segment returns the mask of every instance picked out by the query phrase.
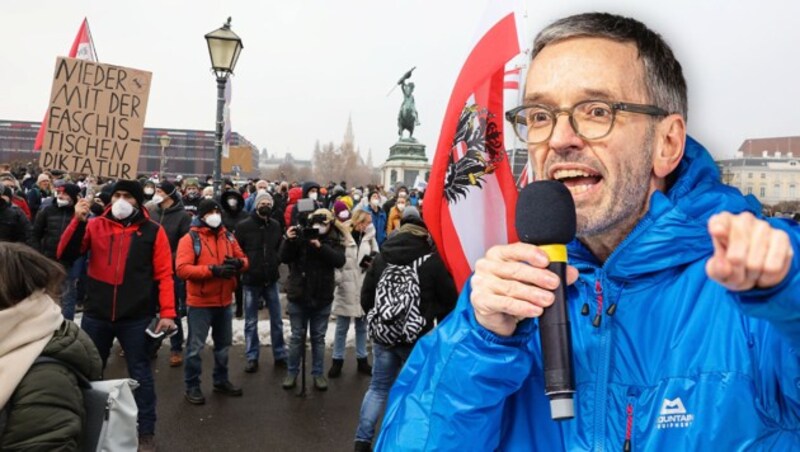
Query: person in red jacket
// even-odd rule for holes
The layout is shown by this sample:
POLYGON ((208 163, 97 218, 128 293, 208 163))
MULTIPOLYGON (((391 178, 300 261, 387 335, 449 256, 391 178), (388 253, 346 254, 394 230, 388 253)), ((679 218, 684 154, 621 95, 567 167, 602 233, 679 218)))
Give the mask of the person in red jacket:
POLYGON ((178 245, 176 260, 177 275, 186 281, 188 332, 184 373, 186 389, 185 398, 189 403, 201 405, 206 402, 200 387, 200 380, 202 365, 200 356, 210 329, 214 344, 215 366, 213 376, 213 390, 224 395, 241 396, 243 391, 228 380, 228 353, 232 340, 232 313, 230 307, 237 280, 236 275, 247 270, 249 263, 233 234, 222 225, 221 207, 214 199, 205 199, 199 205, 189 233, 182 237, 178 245))
POLYGON ((143 206, 144 192, 138 181, 120 180, 112 187, 111 206, 100 215, 88 221, 91 206, 88 200, 80 199, 75 206, 74 217, 64 232, 58 245, 57 259, 69 261, 88 254, 87 293, 81 326, 95 343, 105 366, 114 338, 118 339, 124 353, 130 377, 140 383, 134 394, 138 409, 138 427, 141 450, 155 450, 156 397, 153 374, 151 370, 148 337, 145 332, 154 317, 153 302, 150 296, 157 284, 160 319, 155 328, 155 332, 175 330, 175 317, 171 251, 168 239, 163 227, 152 221, 143 206))

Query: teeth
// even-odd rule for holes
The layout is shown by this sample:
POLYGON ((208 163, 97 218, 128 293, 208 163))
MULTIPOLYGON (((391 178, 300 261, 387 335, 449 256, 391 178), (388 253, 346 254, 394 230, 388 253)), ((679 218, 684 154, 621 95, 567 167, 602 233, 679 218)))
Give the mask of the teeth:
POLYGON ((577 186, 572 186, 568 187, 570 191, 574 194, 580 194, 588 190, 593 186, 591 185, 575 185, 577 186))
POLYGON ((564 169, 560 170, 554 171, 553 178, 559 180, 567 178, 580 177, 589 177, 593 175, 581 170, 573 169, 564 169))

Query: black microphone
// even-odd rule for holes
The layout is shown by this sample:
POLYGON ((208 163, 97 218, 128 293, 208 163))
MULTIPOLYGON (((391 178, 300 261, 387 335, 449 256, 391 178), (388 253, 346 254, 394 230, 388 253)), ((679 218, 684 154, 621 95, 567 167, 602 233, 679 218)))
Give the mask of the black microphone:
POLYGON ((539 318, 539 329, 542 347, 545 388, 545 393, 550 400, 551 418, 557 421, 574 418, 573 396, 575 389, 572 354, 572 346, 566 296, 567 244, 574 239, 576 232, 576 213, 574 201, 571 194, 563 183, 555 181, 541 181, 529 184, 520 193, 516 208, 516 228, 519 239, 525 243, 536 245, 549 256, 550 262, 548 269, 559 277, 561 285, 554 291, 555 301, 539 318))

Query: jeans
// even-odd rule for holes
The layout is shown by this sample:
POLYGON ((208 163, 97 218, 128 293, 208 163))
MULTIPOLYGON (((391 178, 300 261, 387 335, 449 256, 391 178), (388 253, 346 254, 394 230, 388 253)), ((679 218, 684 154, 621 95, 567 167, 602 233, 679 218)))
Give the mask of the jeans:
POLYGON ((270 333, 274 360, 286 359, 287 353, 283 333, 283 322, 277 281, 267 285, 253 286, 247 285, 243 287, 244 303, 245 328, 244 332, 246 343, 245 353, 247 361, 259 361, 260 344, 258 333, 258 305, 261 298, 265 299, 270 318, 270 333))
POLYGON ((186 388, 189 389, 200 386, 200 377, 202 369, 202 363, 200 354, 204 347, 210 327, 214 344, 214 354, 215 364, 213 374, 213 381, 215 385, 224 383, 228 381, 228 354, 232 339, 232 315, 230 306, 222 307, 211 307, 207 308, 190 306, 187 313, 188 323, 188 337, 185 355, 184 376, 186 388))
POLYGON ((325 347, 325 338, 331 309, 331 305, 316 309, 302 307, 289 301, 288 309, 290 317, 291 333, 288 362, 288 375, 297 376, 300 370, 301 353, 305 353, 305 341, 307 328, 310 321, 310 328, 312 351, 312 376, 322 376, 323 372, 325 347))
POLYGON ((61 300, 62 314, 66 320, 74 320, 75 311, 78 294, 77 284, 85 265, 85 258, 81 257, 75 261, 69 266, 65 268, 67 275, 64 282, 63 295, 61 300))
POLYGON ((118 339, 125 356, 129 377, 137 381, 140 386, 133 392, 138 409, 138 430, 140 435, 155 434, 156 414, 156 395, 154 385, 154 379, 150 364, 148 337, 145 332, 152 318, 143 318, 115 321, 103 320, 84 315, 81 324, 82 328, 92 340, 100 353, 104 368, 107 361, 114 338, 118 339))
POLYGON ((377 342, 373 342, 373 358, 372 377, 369 388, 363 399, 360 414, 359 423, 356 434, 356 441, 372 442, 375 432, 375 425, 384 410, 389 391, 413 348, 409 345, 400 345, 392 347, 385 346, 377 342))
POLYGON ((184 333, 182 325, 182 317, 185 316, 186 307, 185 302, 185 281, 177 277, 177 275, 173 275, 175 300, 175 306, 176 314, 175 321, 177 328, 177 333, 170 337, 171 351, 176 352, 181 352, 183 348, 184 338, 184 333))
MULTIPOLYGON (((337 316, 335 338, 333 350, 333 359, 344 359, 347 333, 350 325, 351 317, 337 316)), ((356 358, 367 358, 367 351, 366 347, 367 337, 367 332, 366 317, 355 317, 356 344, 356 358)))

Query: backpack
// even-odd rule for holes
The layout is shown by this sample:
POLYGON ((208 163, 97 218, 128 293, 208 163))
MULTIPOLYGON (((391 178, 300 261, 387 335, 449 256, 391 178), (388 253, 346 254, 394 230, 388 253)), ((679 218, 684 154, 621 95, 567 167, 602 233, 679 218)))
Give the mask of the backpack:
MULTIPOLYGON (((195 257, 194 264, 196 265, 200 256, 202 247, 199 235, 196 231, 190 229, 189 234, 192 239, 194 255, 195 257)), ((235 237, 230 231, 226 230, 225 233, 227 238, 231 243, 235 243, 235 237)))
POLYGON ((408 265, 402 265, 388 264, 382 273, 377 286, 374 306, 367 315, 367 326, 371 338, 386 346, 392 346, 400 344, 413 344, 418 338, 426 324, 426 320, 420 313, 421 292, 418 273, 418 269, 432 254, 428 254, 417 259, 408 265))
POLYGON ((70 370, 76 377, 83 394, 86 414, 81 441, 82 451, 104 451, 115 452, 136 451, 138 447, 138 441, 137 420, 138 410, 132 391, 139 385, 133 379, 102 380, 90 382, 82 373, 69 364, 52 357, 40 356, 34 361, 34 365, 44 363, 56 363, 70 370))

